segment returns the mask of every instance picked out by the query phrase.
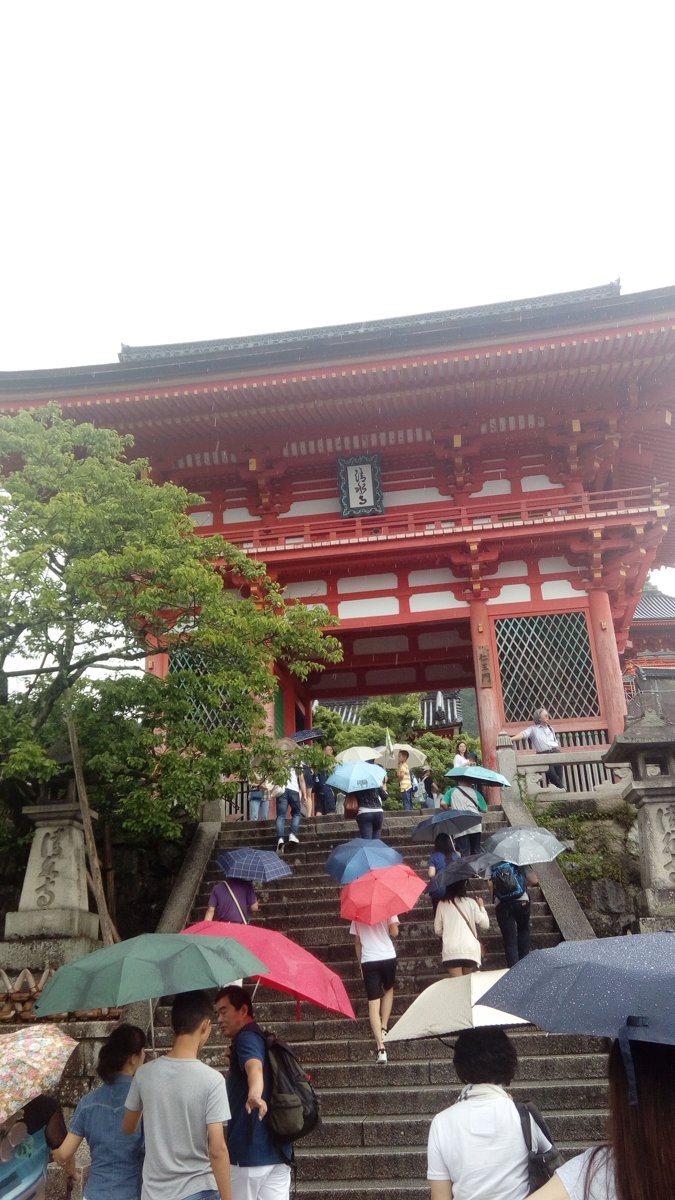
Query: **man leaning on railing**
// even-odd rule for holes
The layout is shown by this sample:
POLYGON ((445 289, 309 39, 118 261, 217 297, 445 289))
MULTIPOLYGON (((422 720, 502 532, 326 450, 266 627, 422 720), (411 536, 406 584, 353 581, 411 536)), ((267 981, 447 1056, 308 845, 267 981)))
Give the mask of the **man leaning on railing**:
MULTIPOLYGON (((561 747, 558 739, 550 724, 550 719, 547 709, 537 709, 534 715, 532 724, 518 733, 513 735, 516 738, 526 738, 530 741, 532 748, 537 754, 556 753, 560 752, 561 747)), ((561 767, 557 764, 549 763, 546 769, 546 778, 548 782, 548 786, 565 792, 564 779, 561 767)))

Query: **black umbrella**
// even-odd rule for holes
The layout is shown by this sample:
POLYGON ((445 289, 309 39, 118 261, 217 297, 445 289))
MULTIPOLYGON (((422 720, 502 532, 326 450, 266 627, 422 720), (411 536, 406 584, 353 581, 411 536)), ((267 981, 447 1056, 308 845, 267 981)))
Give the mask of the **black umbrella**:
POLYGON ((480 852, 480 853, 464 857, 450 863, 439 871, 430 881, 427 890, 431 892, 436 896, 442 892, 451 884, 464 880, 478 878, 486 868, 499 861, 499 857, 489 852, 480 852))
POLYGON ((290 740, 298 744, 322 739, 324 735, 323 732, 317 729, 304 729, 290 735, 290 740))
POLYGON ((675 1008, 672 1001, 675 984, 675 932, 662 932, 633 936, 564 942, 552 948, 536 950, 520 961, 481 998, 482 1004, 512 1012, 551 1032, 581 1034, 632 1040, 675 1044, 675 1008))
POLYGON ((479 818, 476 811, 453 810, 439 811, 432 816, 422 821, 416 827, 412 836, 413 841, 433 841, 438 834, 446 833, 452 837, 459 836, 468 829, 476 826, 479 818))

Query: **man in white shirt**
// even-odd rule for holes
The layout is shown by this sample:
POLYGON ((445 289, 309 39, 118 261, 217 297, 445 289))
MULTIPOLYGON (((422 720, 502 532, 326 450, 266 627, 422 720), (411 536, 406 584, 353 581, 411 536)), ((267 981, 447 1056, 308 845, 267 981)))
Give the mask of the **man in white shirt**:
MULTIPOLYGON (((488 1027, 463 1031, 457 1038, 453 1062, 460 1080, 465 1084, 455 1104, 436 1115, 429 1131, 427 1177, 431 1182, 431 1200, 524 1200, 529 1194, 528 1150, 524 1139, 518 1110, 506 1091, 517 1069, 517 1054, 514 1046, 502 1029, 488 1027)), ((536 1151, 549 1150, 551 1144, 535 1121, 531 1119, 532 1148, 536 1151)))
POLYGON ((392 1008, 396 973, 396 952, 392 939, 398 936, 399 923, 398 916, 392 916, 387 920, 371 925, 356 921, 351 922, 350 932, 355 938, 355 949, 357 960, 360 964, 368 1001, 369 1021, 377 1044, 377 1064, 387 1064, 387 1055, 384 1043, 392 1008))
MULTIPOLYGON (((529 740, 534 751, 539 754, 560 752, 560 745, 557 737, 550 724, 550 717, 546 709, 541 708, 535 712, 532 724, 513 736, 517 738, 523 737, 529 740)), ((549 786, 557 790, 566 791, 562 770, 558 764, 551 763, 547 765, 546 776, 549 786)))

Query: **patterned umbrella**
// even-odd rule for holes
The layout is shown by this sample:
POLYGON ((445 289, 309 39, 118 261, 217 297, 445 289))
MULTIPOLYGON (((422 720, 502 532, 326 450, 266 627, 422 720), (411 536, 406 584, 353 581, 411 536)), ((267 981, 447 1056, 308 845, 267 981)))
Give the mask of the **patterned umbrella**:
POLYGON ((57 1086, 64 1068, 77 1042, 52 1024, 42 1024, 20 1029, 0 1037, 0 1124, 44 1091, 49 1091, 57 1086))
POLYGON ((552 861, 567 848, 548 830, 542 827, 529 827, 511 827, 494 833, 483 842, 483 849, 499 855, 504 860, 519 866, 552 861))
POLYGON ((292 875, 292 869, 276 853, 245 847, 225 852, 218 857, 217 862, 226 877, 254 882, 265 883, 292 875))
POLYGON ((298 744, 322 739, 324 736, 323 732, 317 729, 305 729, 290 735, 289 740, 298 744))

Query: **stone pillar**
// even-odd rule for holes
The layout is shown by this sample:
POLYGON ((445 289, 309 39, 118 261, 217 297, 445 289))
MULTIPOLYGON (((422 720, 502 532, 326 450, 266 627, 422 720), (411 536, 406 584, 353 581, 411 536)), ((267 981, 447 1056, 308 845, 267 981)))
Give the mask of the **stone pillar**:
POLYGON ((608 734, 608 741, 610 745, 616 737, 623 732, 626 712, 626 703, 614 626, 607 591, 602 589, 592 589, 589 594, 589 611, 592 643, 597 669, 597 682, 602 708, 602 713, 607 722, 608 734))
POLYGON ((480 729, 482 756, 484 764, 491 769, 496 769, 496 755, 497 737, 501 730, 503 722, 497 687, 498 675, 498 666, 490 635, 490 628, 487 605, 484 600, 472 599, 470 603, 470 625, 476 685, 477 709, 480 729))
POLYGON ((23 809, 36 826, 17 912, 7 914, 5 925, 6 939, 49 938, 85 940, 90 943, 98 938, 99 917, 89 911, 88 902, 84 838, 77 805, 68 802, 30 806, 23 809))
POLYGON ((507 778, 513 787, 517 787, 517 758, 512 739, 508 733, 503 731, 498 735, 496 755, 497 763, 496 769, 507 778))

